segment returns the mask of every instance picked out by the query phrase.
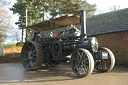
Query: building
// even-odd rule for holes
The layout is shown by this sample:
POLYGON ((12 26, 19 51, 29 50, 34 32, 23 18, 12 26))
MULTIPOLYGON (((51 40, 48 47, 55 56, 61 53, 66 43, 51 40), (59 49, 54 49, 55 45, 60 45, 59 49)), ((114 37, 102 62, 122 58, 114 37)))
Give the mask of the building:
POLYGON ((115 56, 116 60, 116 65, 128 66, 128 8, 120 10, 107 13, 94 16, 87 19, 87 34, 95 36, 98 38, 99 44, 100 46, 104 46, 112 50, 115 56))

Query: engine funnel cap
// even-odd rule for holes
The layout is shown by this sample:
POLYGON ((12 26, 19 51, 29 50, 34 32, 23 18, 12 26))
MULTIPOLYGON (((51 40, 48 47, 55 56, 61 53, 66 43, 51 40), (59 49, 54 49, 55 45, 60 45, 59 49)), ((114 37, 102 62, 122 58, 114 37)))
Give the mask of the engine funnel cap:
POLYGON ((81 1, 80 6, 78 10, 80 11, 83 10, 85 11, 86 1, 87 0, 82 0, 82 3, 81 1))

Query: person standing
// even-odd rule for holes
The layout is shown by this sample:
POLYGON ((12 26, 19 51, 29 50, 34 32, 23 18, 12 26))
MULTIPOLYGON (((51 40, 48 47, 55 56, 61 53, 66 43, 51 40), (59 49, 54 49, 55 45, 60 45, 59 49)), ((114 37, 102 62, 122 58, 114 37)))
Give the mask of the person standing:
POLYGON ((37 28, 34 33, 34 37, 33 37, 32 41, 35 41, 40 42, 41 41, 41 37, 40 32, 37 28))

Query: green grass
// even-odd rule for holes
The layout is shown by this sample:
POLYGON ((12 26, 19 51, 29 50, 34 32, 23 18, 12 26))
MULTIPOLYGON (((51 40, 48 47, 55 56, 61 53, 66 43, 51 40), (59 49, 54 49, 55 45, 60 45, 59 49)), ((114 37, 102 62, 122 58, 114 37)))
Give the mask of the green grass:
POLYGON ((22 47, 24 45, 24 41, 23 43, 22 41, 17 43, 11 44, 7 44, 3 45, 3 48, 9 48, 18 47, 22 47))
POLYGON ((2 46, 4 47, 2 48, 11 48, 16 47, 16 44, 7 44, 2 46))

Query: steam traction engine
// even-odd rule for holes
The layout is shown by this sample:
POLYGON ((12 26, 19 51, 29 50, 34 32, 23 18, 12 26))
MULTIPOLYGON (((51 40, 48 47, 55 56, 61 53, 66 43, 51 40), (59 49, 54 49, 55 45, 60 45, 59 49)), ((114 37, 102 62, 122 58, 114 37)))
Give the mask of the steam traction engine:
MULTIPOLYGON (((87 76, 93 72, 94 67, 100 72, 107 72, 111 70, 114 66, 115 62, 115 58, 113 54, 108 48, 102 47, 98 47, 98 42, 96 38, 94 37, 87 37, 86 32, 86 21, 85 12, 86 11, 82 10, 80 12, 80 17, 81 31, 80 31, 76 29, 71 29, 63 31, 58 35, 60 37, 54 36, 55 37, 44 36, 42 39, 41 37, 41 41, 27 41, 24 45, 22 49, 21 56, 22 63, 24 67, 28 70, 33 70, 38 68, 42 66, 42 64, 45 64, 47 66, 56 66, 65 61, 70 61, 72 70, 76 75, 78 77, 83 77, 87 76), (71 58, 65 57, 69 55, 71 55, 71 58)), ((45 21, 44 23, 46 23, 45 21)), ((42 27, 44 27, 43 25, 42 27)))

